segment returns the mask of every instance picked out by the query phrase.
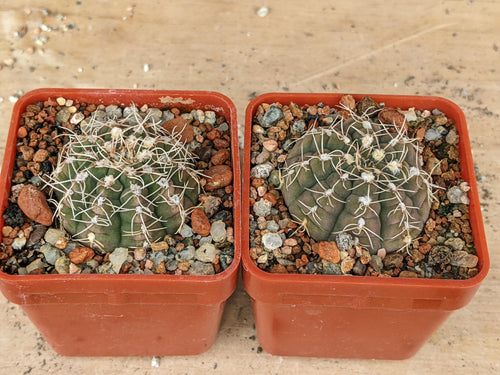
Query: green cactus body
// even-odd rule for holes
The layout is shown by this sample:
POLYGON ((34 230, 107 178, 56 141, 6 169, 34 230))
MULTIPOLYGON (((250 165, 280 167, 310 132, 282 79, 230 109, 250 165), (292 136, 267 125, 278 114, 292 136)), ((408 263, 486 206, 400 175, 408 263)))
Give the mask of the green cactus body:
POLYGON ((129 118, 101 122, 92 117, 88 123, 81 126, 82 134, 70 134, 70 139, 63 150, 57 167, 53 173, 50 184, 58 198, 58 215, 63 226, 74 238, 105 251, 111 251, 118 247, 140 247, 162 239, 165 235, 175 233, 184 222, 185 210, 197 203, 199 189, 197 172, 193 168, 194 163, 190 153, 182 142, 147 117, 143 120, 137 113, 132 113, 134 121, 129 118))
POLYGON ((407 247, 420 233, 429 214, 431 193, 429 176, 419 167, 417 141, 406 138, 404 131, 394 126, 374 123, 367 118, 356 117, 353 113, 354 119, 336 121, 330 127, 319 127, 308 132, 298 139, 289 153, 282 172, 283 180, 281 188, 285 202, 292 216, 304 224, 311 237, 318 241, 333 241, 339 232, 352 232, 359 238, 360 243, 374 253, 382 247, 391 252, 407 247))

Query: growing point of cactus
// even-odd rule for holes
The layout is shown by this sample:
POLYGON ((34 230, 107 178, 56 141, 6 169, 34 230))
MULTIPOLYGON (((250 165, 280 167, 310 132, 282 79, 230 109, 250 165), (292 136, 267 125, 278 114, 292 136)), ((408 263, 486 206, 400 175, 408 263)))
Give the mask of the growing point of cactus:
POLYGON ((281 188, 285 202, 292 216, 304 225, 310 236, 317 241, 333 241, 340 232, 352 232, 360 239, 360 244, 366 247, 373 253, 384 247, 388 253, 407 248, 420 233, 429 215, 432 192, 431 177, 422 170, 418 155, 418 140, 407 138, 405 129, 396 125, 375 123, 367 116, 358 116, 351 111, 351 118, 346 120, 341 117, 329 126, 313 128, 297 140, 289 153, 282 172, 283 180, 281 188))
POLYGON ((198 174, 194 169, 194 161, 189 151, 178 135, 169 133, 149 115, 143 119, 137 111, 131 111, 127 117, 120 119, 99 120, 94 116, 87 122, 81 124, 81 133, 72 133, 60 154, 58 164, 51 176, 49 184, 57 196, 57 214, 63 226, 74 238, 105 251, 111 251, 118 247, 134 247, 147 246, 169 234, 175 233, 183 225, 186 215, 186 210, 196 204, 199 191, 198 174))

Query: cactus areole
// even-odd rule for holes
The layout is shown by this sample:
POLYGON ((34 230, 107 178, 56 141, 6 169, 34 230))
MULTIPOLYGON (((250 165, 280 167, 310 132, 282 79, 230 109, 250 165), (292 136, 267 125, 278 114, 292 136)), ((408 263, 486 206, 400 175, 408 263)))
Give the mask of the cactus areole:
POLYGON ((118 247, 137 247, 146 246, 178 230, 184 222, 186 209, 196 204, 199 190, 198 177, 191 154, 178 135, 167 132, 160 124, 149 117, 142 118, 138 112, 132 111, 126 118, 99 121, 94 117, 80 126, 81 132, 70 134, 49 183, 57 197, 57 214, 63 227, 76 239, 100 250, 111 251, 118 247))
POLYGON ((407 139, 405 127, 376 123, 367 116, 358 116, 351 111, 349 119, 339 118, 329 126, 313 128, 297 139, 286 160, 282 173, 282 193, 286 204, 292 216, 303 225, 311 237, 318 241, 333 241, 340 232, 349 232, 358 237, 360 244, 374 253, 384 247, 388 253, 407 248, 420 233, 429 215, 432 195, 431 177, 421 169, 417 139, 407 139))

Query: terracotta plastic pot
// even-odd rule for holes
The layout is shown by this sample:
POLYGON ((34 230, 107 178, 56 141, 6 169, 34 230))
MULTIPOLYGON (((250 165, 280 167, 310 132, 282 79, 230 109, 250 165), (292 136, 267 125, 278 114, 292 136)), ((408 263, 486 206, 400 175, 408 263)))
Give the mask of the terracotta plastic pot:
MULTIPOLYGON (((101 274, 69 275, 29 275, 23 276, 0 273, 0 289, 9 300, 19 305, 36 326, 51 346, 60 354, 72 356, 144 356, 189 355, 201 353, 209 349, 215 340, 225 303, 235 289, 241 254, 240 236, 235 236, 233 263, 226 270, 213 276, 137 275, 105 275, 101 274)), ((104 104, 147 105, 151 107, 176 107, 182 110, 201 109, 214 111, 225 116, 231 128, 234 196, 233 216, 235 233, 240 233, 240 202, 241 198, 238 145, 237 118, 235 106, 226 96, 213 92, 118 90, 71 89, 40 89, 28 93, 19 99, 14 108, 1 175, 0 201, 2 205, 2 213, 7 206, 16 151, 18 120, 28 104, 61 96, 89 103, 104 104)), ((4 224, 0 214, 0 225, 4 224)))
MULTIPOLYGON (((265 351, 277 355, 346 358, 387 359, 404 359, 412 356, 453 311, 464 306, 471 300, 489 270, 489 260, 465 116, 457 105, 441 97, 369 95, 377 102, 383 102, 389 107, 428 109, 437 108, 455 121, 460 137, 459 149, 461 156, 462 176, 470 185, 470 219, 478 257, 480 270, 476 276, 467 280, 454 280, 383 278, 352 276, 274 274, 264 272, 254 264, 249 255, 249 199, 243 199, 242 247, 243 279, 244 285, 252 300, 259 342, 265 351)), ((286 105, 292 101, 299 105, 323 103, 330 106, 337 106, 342 94, 314 94, 270 93, 258 97, 251 101, 246 111, 243 175, 243 198, 250 195, 250 154, 252 121, 260 104, 279 102, 286 105)), ((353 95, 357 101, 366 95, 353 95)))

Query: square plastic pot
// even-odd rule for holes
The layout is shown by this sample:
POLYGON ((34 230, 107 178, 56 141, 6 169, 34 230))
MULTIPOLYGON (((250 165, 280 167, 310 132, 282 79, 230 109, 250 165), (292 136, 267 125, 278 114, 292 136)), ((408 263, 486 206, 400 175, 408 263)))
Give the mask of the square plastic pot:
MULTIPOLYGON (((96 274, 74 275, 10 275, 0 272, 0 288, 7 299, 19 305, 56 352, 69 356, 143 356, 194 355, 208 350, 215 340, 226 301, 235 290, 241 254, 240 236, 235 236, 233 263, 226 270, 213 276, 169 275, 110 275, 96 274)), ((134 104, 140 107, 146 103, 149 107, 212 110, 226 118, 231 127, 234 199, 233 215, 235 233, 240 233, 240 204, 241 198, 236 108, 230 99, 216 92, 118 90, 68 89, 40 89, 28 93, 21 97, 14 107, 0 179, 0 197, 2 215, 7 206, 16 151, 18 121, 26 106, 32 103, 62 96, 88 103, 126 105, 134 104)), ((0 225, 4 224, 0 214, 0 225)))
MULTIPOLYGON (((459 148, 461 156, 462 178, 470 184, 470 218, 480 269, 477 275, 467 280, 455 280, 382 278, 355 276, 284 274, 265 273, 254 264, 249 255, 249 199, 243 199, 242 247, 243 283, 252 300, 259 342, 264 350, 274 355, 343 358, 388 359, 405 359, 415 354, 418 350, 453 311, 465 306, 473 297, 489 270, 489 260, 465 116, 458 106, 446 99, 435 97, 370 95, 376 102, 384 102, 388 107, 426 109, 437 108, 454 120, 460 137, 459 148)), ((250 196, 250 154, 252 121, 260 104, 277 102, 288 104, 292 101, 299 105, 323 103, 332 107, 338 105, 342 94, 316 94, 270 93, 258 97, 251 101, 246 110, 242 197, 250 196)), ((353 95, 357 101, 366 95, 353 95)))

